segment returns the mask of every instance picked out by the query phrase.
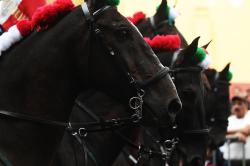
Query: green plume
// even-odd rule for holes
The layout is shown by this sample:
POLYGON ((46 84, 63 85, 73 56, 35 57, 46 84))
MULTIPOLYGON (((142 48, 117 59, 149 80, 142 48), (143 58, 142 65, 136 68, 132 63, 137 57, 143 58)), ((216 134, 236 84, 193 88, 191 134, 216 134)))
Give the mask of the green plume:
POLYGON ((193 61, 197 63, 197 64, 201 62, 205 59, 206 55, 206 53, 203 48, 199 48, 201 47, 197 48, 197 50, 193 57, 193 61))
POLYGON ((227 80, 230 81, 231 81, 233 77, 233 73, 229 70, 227 74, 227 80))
POLYGON ((118 6, 120 2, 120 0, 106 0, 106 3, 111 6, 118 6))

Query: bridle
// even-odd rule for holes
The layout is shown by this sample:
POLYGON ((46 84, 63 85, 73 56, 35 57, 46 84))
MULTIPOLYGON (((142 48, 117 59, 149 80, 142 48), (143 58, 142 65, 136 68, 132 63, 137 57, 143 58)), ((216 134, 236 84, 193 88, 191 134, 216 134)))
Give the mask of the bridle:
MULTIPOLYGON (((216 71, 215 75, 214 76, 213 81, 214 83, 212 87, 212 91, 211 94, 212 92, 215 96, 219 95, 218 92, 218 90, 220 86, 227 87, 231 85, 230 82, 229 82, 225 80, 220 80, 219 75, 220 73, 216 71)), ((215 111, 213 111, 209 120, 212 123, 217 122, 221 122, 226 124, 228 123, 227 119, 215 117, 215 111)))
MULTIPOLYGON (((171 62, 170 71, 170 73, 171 77, 174 83, 176 78, 176 74, 185 72, 190 73, 197 72, 201 72, 202 70, 202 68, 198 66, 190 67, 174 67, 175 61, 176 61, 178 56, 181 51, 181 49, 174 51, 173 57, 171 62)), ((195 136, 198 136, 203 135, 207 136, 209 133, 210 129, 208 128, 204 128, 202 129, 185 130, 180 132, 177 131, 176 135, 195 136)))
POLYGON ((161 26, 165 24, 169 23, 168 19, 164 20, 157 24, 156 23, 154 17, 155 16, 152 16, 148 18, 148 20, 150 24, 150 25, 153 30, 154 35, 157 35, 158 34, 158 30, 157 29, 161 26))
MULTIPOLYGON (((91 31, 97 37, 101 39, 100 40, 109 52, 110 55, 113 56, 120 65, 123 72, 127 77, 129 82, 136 90, 137 96, 130 98, 129 103, 129 107, 136 112, 131 117, 125 118, 120 118, 87 123, 77 123, 65 122, 50 120, 32 116, 25 114, 13 112, 6 110, 0 110, 0 116, 4 116, 8 118, 21 120, 29 122, 34 123, 50 126, 61 127, 65 128, 76 138, 79 143, 79 137, 86 137, 87 134, 91 132, 95 132, 107 130, 112 130, 128 125, 138 124, 142 117, 142 113, 143 97, 145 93, 145 88, 155 83, 165 77, 170 71, 168 67, 163 68, 150 78, 145 80, 137 80, 130 74, 127 66, 124 59, 123 59, 117 54, 115 52, 112 48, 105 43, 102 37, 102 32, 97 26, 95 22, 95 18, 100 15, 107 10, 111 8, 111 6, 105 6, 96 11, 92 15, 90 12, 86 3, 82 4, 82 8, 86 21, 89 23, 91 31)), ((85 151, 86 153, 86 149, 84 146, 85 151)), ((81 145, 83 143, 80 141, 81 145)), ((152 153, 151 151, 148 153, 152 153)))
MULTIPOLYGON (((110 6, 106 6, 98 10, 91 15, 90 11, 89 11, 86 3, 82 4, 82 9, 86 19, 92 29, 91 31, 95 33, 93 34, 100 39, 102 40, 100 40, 106 48, 111 56, 113 56, 120 66, 123 72, 127 77, 131 85, 134 86, 137 92, 137 96, 135 97, 130 98, 129 103, 129 107, 134 110, 135 110, 136 114, 133 115, 137 118, 136 123, 141 119, 142 115, 142 109, 143 99, 142 99, 145 93, 145 92, 144 88, 148 87, 150 85, 155 83, 166 76, 166 75, 169 71, 169 68, 165 67, 159 71, 153 76, 150 78, 146 80, 141 81, 137 80, 128 72, 129 70, 123 58, 116 54, 112 47, 108 46, 103 39, 103 36, 101 31, 97 26, 95 22, 95 17, 99 15, 106 10, 110 8, 110 6)), ((150 149, 146 149, 141 146, 137 146, 134 144, 128 139, 120 133, 117 130, 115 133, 124 141, 129 145, 134 148, 136 148, 139 152, 139 154, 144 153, 151 155, 162 156, 166 156, 160 152, 156 152, 150 149)), ((98 118, 97 117, 92 115, 94 119, 98 120, 98 118)), ((87 111, 89 115, 90 115, 90 111, 87 111)))
MULTIPOLYGON (((175 80, 175 74, 177 74, 183 72, 201 72, 202 70, 201 68, 197 66, 198 67, 188 67, 178 68, 180 67, 172 69, 171 70, 171 74, 170 74, 174 82, 175 80)), ((210 129, 208 128, 205 128, 201 129, 197 129, 189 130, 185 130, 177 134, 180 135, 180 134, 182 135, 191 136, 191 135, 193 136, 200 135, 198 136, 203 135, 208 135, 210 129)))
POLYGON ((119 136, 132 148, 137 150, 137 154, 133 154, 125 149, 122 150, 122 152, 126 157, 127 155, 127 159, 132 162, 135 166, 141 164, 139 164, 141 160, 146 158, 147 159, 156 158, 161 160, 165 162, 166 165, 168 163, 173 151, 174 151, 179 141, 179 139, 175 137, 170 139, 164 140, 166 141, 161 141, 151 134, 152 133, 142 126, 139 127, 144 131, 146 135, 150 137, 150 139, 154 142, 152 143, 158 146, 156 147, 160 150, 155 150, 155 148, 151 147, 146 147, 143 145, 142 144, 138 145, 135 144, 125 137, 119 133, 119 136))
MULTIPOLYGON (((92 14, 90 12, 86 3, 82 4, 82 9, 86 19, 90 26, 91 30, 91 32, 95 32, 93 34, 100 38, 102 42, 106 47, 109 52, 110 55, 114 56, 117 61, 120 65, 123 72, 127 77, 129 82, 136 90, 136 92, 137 96, 133 97, 129 100, 129 104, 130 108, 137 111, 142 111, 138 109, 141 109, 143 102, 143 97, 145 93, 145 88, 165 77, 168 72, 169 74, 169 69, 170 68, 166 67, 163 68, 150 78, 145 80, 136 80, 129 72, 128 68, 125 64, 125 61, 117 54, 116 54, 114 50, 103 41, 102 40, 102 31, 98 28, 97 27, 95 21, 95 17, 102 14, 102 13, 111 8, 111 6, 105 6, 96 11, 92 14)), ((69 125, 68 123, 44 119, 23 114, 4 110, 0 110, 0 115, 22 120, 33 122, 41 124, 57 126, 66 127, 70 126, 69 125)), ((131 118, 132 122, 136 122, 137 124, 141 118, 142 113, 138 112, 133 116, 131 118)), ((115 126, 121 122, 123 121, 121 119, 115 120, 113 118, 113 120, 102 123, 100 123, 100 125, 111 124, 115 124, 115 126)), ((78 126, 82 125, 87 127, 90 126, 95 126, 99 124, 92 123, 94 124, 79 123, 77 124, 71 124, 71 126, 75 126, 74 125, 78 126)))

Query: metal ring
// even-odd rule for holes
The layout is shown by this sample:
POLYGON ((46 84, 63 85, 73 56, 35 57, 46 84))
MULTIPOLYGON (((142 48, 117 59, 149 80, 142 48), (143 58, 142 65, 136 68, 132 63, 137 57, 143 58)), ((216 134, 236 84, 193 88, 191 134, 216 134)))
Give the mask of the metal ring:
POLYGON ((141 98, 137 97, 132 97, 131 99, 130 97, 129 104, 130 108, 136 110, 134 109, 139 109, 141 106, 142 102, 141 98))
POLYGON ((78 132, 81 137, 86 137, 87 135, 88 134, 86 129, 84 128, 79 128, 78 132))
POLYGON ((138 96, 142 98, 145 94, 145 91, 142 89, 140 89, 137 93, 138 96))
POLYGON ((167 149, 170 148, 172 148, 173 142, 173 140, 168 140, 164 141, 164 144, 167 149))

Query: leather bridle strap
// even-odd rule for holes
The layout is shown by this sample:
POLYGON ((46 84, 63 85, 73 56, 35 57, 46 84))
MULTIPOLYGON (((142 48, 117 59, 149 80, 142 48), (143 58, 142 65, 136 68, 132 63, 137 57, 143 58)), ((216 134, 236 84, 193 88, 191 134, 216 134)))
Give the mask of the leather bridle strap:
POLYGON ((120 133, 119 132, 115 132, 126 144, 135 149, 139 151, 138 152, 140 156, 144 154, 149 155, 151 157, 158 157, 163 159, 167 158, 167 154, 161 153, 163 152, 156 151, 150 148, 147 148, 142 145, 139 146, 135 144, 130 140, 126 137, 120 133))
POLYGON ((198 67, 181 67, 183 68, 180 67, 171 69, 170 72, 171 73, 187 72, 201 72, 202 70, 202 68, 197 66, 198 67))
POLYGON ((158 33, 157 28, 155 23, 154 16, 150 17, 149 16, 149 21, 151 26, 153 30, 153 32, 156 36, 158 33))
POLYGON ((0 115, 15 119, 27 121, 34 122, 38 124, 42 124, 47 125, 61 127, 67 127, 68 125, 68 123, 67 123, 56 121, 44 119, 31 116, 19 113, 12 112, 4 110, 0 110, 0 115))
POLYGON ((93 22, 94 20, 93 16, 91 15, 87 5, 85 2, 83 5, 81 5, 83 11, 85 16, 85 19, 88 21, 93 22))
POLYGON ((3 110, 0 110, 0 115, 2 116, 6 116, 6 117, 35 123, 40 124, 52 126, 68 128, 70 124, 74 130, 82 129, 81 130, 81 132, 84 133, 96 132, 100 131, 111 130, 122 127, 128 125, 135 125, 139 122, 137 122, 137 118, 136 116, 132 116, 127 118, 121 118, 117 119, 105 120, 97 122, 81 123, 68 123, 57 121, 56 121, 45 119, 35 117, 19 113, 12 112, 3 110))
POLYGON ((169 72, 170 71, 168 67, 165 67, 159 71, 154 75, 150 78, 146 80, 140 81, 136 81, 136 80, 133 82, 132 83, 136 84, 138 86, 143 89, 150 85, 155 83, 165 77, 169 72))
POLYGON ((201 129, 187 130, 183 132, 183 134, 188 135, 208 135, 210 131, 210 129, 206 128, 205 129, 201 129))
POLYGON ((215 84, 216 84, 229 85, 227 86, 232 85, 227 81, 219 80, 215 80, 215 84))

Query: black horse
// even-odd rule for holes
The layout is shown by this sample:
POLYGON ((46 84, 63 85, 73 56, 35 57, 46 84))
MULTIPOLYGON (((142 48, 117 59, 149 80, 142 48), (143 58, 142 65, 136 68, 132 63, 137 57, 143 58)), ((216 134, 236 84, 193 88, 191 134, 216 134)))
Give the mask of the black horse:
POLYGON ((222 145, 225 141, 225 137, 227 129, 228 122, 228 118, 230 114, 230 110, 229 93, 230 79, 229 81, 228 76, 229 68, 230 64, 227 64, 223 70, 219 72, 214 69, 209 69, 205 71, 205 75, 206 74, 208 79, 211 86, 211 90, 207 92, 206 110, 207 114, 207 120, 206 118, 207 123, 211 129, 209 135, 209 148, 213 150, 214 149, 216 149, 222 145))
POLYGON ((142 34, 142 35, 147 37, 152 38, 157 35, 162 35, 177 34, 180 36, 181 40, 181 47, 184 48, 188 46, 186 39, 183 36, 177 28, 174 23, 174 20, 169 20, 169 13, 167 9, 168 7, 167 0, 162 0, 160 5, 157 11, 154 15, 154 16, 147 18, 143 18, 139 20, 138 21, 136 24, 137 27, 142 34), (171 24, 168 22, 173 21, 171 24))
MULTIPOLYGON (((179 165, 179 162, 183 162, 182 165, 197 165, 195 166, 203 165, 204 161, 205 154, 207 141, 207 136, 208 132, 205 119, 205 110, 204 106, 205 96, 205 91, 204 87, 205 85, 203 77, 202 68, 196 65, 193 60, 193 57, 196 52, 198 44, 198 37, 187 48, 179 52, 175 61, 173 63, 173 58, 168 59, 164 55, 158 55, 158 56, 162 63, 166 62, 166 65, 172 65, 173 74, 174 82, 177 88, 180 97, 183 104, 182 112, 178 115, 176 121, 178 128, 175 135, 179 137, 179 143, 176 148, 176 150, 170 158, 169 165, 179 165)), ((162 129, 162 133, 168 136, 171 130, 162 129)))
MULTIPOLYGON (((177 130, 168 127, 160 128, 158 131, 153 128, 146 128, 142 130, 143 139, 138 139, 144 142, 145 145, 149 146, 156 151, 160 151, 164 147, 163 140, 171 140, 176 137, 179 137, 179 144, 175 145, 175 150, 170 148, 170 155, 168 161, 169 165, 179 165, 180 161, 185 165, 203 165, 205 158, 206 146, 207 142, 208 130, 206 127, 205 117, 204 100, 205 91, 204 86, 204 82, 202 68, 196 65, 193 61, 193 57, 196 52, 199 38, 196 38, 188 47, 180 51, 158 52, 157 55, 162 63, 167 66, 171 66, 172 76, 176 85, 178 93, 179 94, 183 104, 183 108, 181 113, 177 115, 177 130)), ((139 157, 137 152, 132 149, 134 148, 126 148, 113 165, 133 165, 136 161, 131 159, 131 154, 136 159, 139 157)), ((154 157, 146 155, 146 156, 138 161, 139 165, 166 165, 166 158, 160 158, 163 156, 154 156, 154 157)))
POLYGON ((173 84, 167 72, 167 68, 163 67, 152 51, 135 28, 122 16, 117 11, 115 7, 106 6, 105 1, 100 0, 98 1, 89 1, 90 13, 87 6, 82 7, 78 7, 50 28, 39 32, 35 32, 21 42, 13 47, 2 55, 0 65, 0 109, 8 111, 1 111, 1 129, 0 145, 1 155, 7 158, 13 165, 38 166, 50 165, 51 160, 58 144, 63 136, 64 130, 67 125, 68 120, 76 97, 81 91, 85 91, 90 88, 94 87, 109 94, 126 104, 130 98, 138 93, 142 93, 142 87, 145 91, 145 95, 143 99, 152 112, 157 118, 152 120, 152 122, 158 121, 163 124, 167 123, 166 119, 170 119, 170 115, 175 114, 180 108, 180 102, 173 84))
MULTIPOLYGON (((169 17, 167 11, 166 13, 167 4, 166 0, 162 0, 160 6, 158 10, 154 16, 150 18, 144 19, 139 20, 136 25, 140 31, 141 31, 144 36, 148 36, 151 38, 156 35, 158 34, 162 35, 163 34, 178 34, 181 38, 181 46, 185 48, 186 45, 187 47, 187 42, 183 36, 174 25, 175 24, 171 25, 167 23, 171 20, 168 20, 169 17)), ((203 117, 203 120, 200 121, 204 123, 201 125, 204 130, 200 130, 200 134, 196 134, 196 141, 199 137, 201 141, 199 143, 191 140, 193 139, 191 138, 182 138, 191 141, 184 141, 187 142, 179 146, 179 147, 185 144, 187 144, 185 146, 189 145, 193 145, 194 146, 189 146, 189 148, 185 148, 190 150, 193 152, 185 152, 185 157, 186 155, 187 161, 187 162, 196 164, 194 165, 201 164, 201 166, 205 159, 205 151, 207 142, 208 132, 207 134, 208 131, 204 122, 204 116, 205 118, 204 111, 201 111, 203 115, 196 115, 203 117), (195 161, 192 160, 199 160, 199 162, 195 161)), ((161 57, 160 59, 162 63, 167 63, 163 65, 169 66, 172 65, 173 60, 173 56, 164 56, 164 52, 159 53, 157 52, 156 52, 159 58, 159 54, 161 57), (162 53, 163 56, 161 56, 162 53)), ((203 79, 202 83, 205 84, 202 86, 209 86, 209 84, 206 80, 206 75, 202 74, 203 79)), ((186 102, 185 100, 187 99, 182 98, 183 105, 187 105, 184 103, 188 103, 188 99, 186 102)), ((192 62, 188 65, 195 65, 192 62)), ((185 107, 183 107, 183 111, 185 112, 185 107)), ((181 91, 178 91, 180 95, 181 95, 181 91)), ((191 75, 189 72, 190 75, 189 79, 191 79, 191 75)), ((188 119, 191 121, 192 123, 192 119, 188 119)), ((205 97, 203 100, 206 101, 205 97)), ((177 84, 177 88, 178 90, 178 86, 177 84)), ((203 107, 202 110, 204 109, 203 107)), ((187 151, 189 150, 184 150, 187 151)))

